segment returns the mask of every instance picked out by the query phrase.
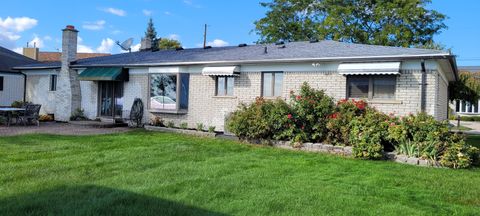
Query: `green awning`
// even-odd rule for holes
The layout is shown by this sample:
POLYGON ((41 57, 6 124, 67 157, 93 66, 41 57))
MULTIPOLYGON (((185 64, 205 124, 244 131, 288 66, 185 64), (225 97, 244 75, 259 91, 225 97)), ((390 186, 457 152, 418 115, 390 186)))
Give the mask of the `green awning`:
POLYGON ((88 68, 79 74, 79 80, 90 81, 128 81, 128 69, 119 67, 100 67, 96 68, 88 68))

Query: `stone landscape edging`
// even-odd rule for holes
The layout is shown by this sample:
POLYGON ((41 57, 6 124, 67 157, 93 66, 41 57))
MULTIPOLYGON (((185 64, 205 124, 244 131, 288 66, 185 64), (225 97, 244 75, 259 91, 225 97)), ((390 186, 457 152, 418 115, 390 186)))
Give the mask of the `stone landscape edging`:
POLYGON ((215 137, 216 135, 216 133, 212 132, 208 132, 202 131, 192 130, 177 128, 172 128, 162 127, 156 126, 146 125, 144 126, 146 130, 155 131, 165 132, 169 132, 185 134, 198 136, 207 137, 215 137))
MULTIPOLYGON (((294 150, 313 152, 319 152, 343 156, 348 157, 353 157, 353 146, 342 146, 320 143, 303 143, 297 146, 293 146, 291 141, 272 140, 252 139, 247 139, 243 141, 253 144, 267 144, 273 147, 278 148, 294 150)), ((433 161, 425 159, 413 157, 409 157, 405 155, 398 154, 394 152, 388 152, 384 154, 384 158, 387 160, 399 163, 419 166, 432 167, 442 167, 438 161, 433 161)), ((152 131, 169 132, 193 135, 197 136, 208 137, 215 137, 218 135, 215 133, 202 131, 182 129, 178 128, 171 128, 155 126, 145 125, 145 129, 152 131)))

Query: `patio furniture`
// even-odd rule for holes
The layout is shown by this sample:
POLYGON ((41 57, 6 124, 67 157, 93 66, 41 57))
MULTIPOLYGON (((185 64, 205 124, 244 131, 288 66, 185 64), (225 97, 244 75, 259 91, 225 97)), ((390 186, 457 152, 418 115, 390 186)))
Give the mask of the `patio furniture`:
POLYGON ((27 110, 24 108, 20 108, 6 107, 2 107, 4 108, 0 108, 0 113, 3 113, 3 116, 5 116, 7 121, 7 127, 10 126, 11 119, 14 112, 19 112, 27 110))
POLYGON ((41 106, 40 104, 27 104, 25 107, 25 111, 18 116, 18 120, 24 123, 25 127, 27 125, 27 121, 29 123, 33 120, 37 122, 37 126, 40 126, 39 117, 39 113, 41 106))

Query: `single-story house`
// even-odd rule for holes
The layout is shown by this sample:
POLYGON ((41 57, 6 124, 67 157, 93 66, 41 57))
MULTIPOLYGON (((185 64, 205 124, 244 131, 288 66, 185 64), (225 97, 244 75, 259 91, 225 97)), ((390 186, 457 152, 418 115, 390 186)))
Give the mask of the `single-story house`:
MULTIPOLYGON (((451 105, 449 106, 453 109, 453 114, 463 116, 480 116, 480 110, 479 108, 480 100, 475 103, 472 103, 467 101, 459 100, 454 100, 456 101, 451 101, 451 105)), ((472 73, 476 76, 480 78, 480 66, 459 66, 458 69, 461 72, 465 72, 472 73)))
POLYGON ((27 100, 42 104, 42 112, 55 115, 56 120, 66 121, 75 109, 82 108, 89 118, 115 119, 125 117, 135 98, 141 98, 145 105, 145 122, 149 122, 155 115, 166 121, 173 121, 177 125, 184 122, 193 128, 198 122, 208 126, 215 126, 218 131, 224 130, 225 119, 241 103, 250 103, 257 97, 289 99, 290 90, 297 91, 304 82, 308 82, 313 88, 322 89, 336 100, 346 98, 365 99, 371 105, 384 112, 405 115, 410 113, 425 112, 439 120, 448 119, 448 84, 457 79, 457 69, 455 56, 448 52, 436 50, 380 46, 346 43, 331 41, 316 41, 250 45, 242 44, 238 46, 183 49, 156 51, 144 51, 75 60, 77 31, 72 25, 63 30, 62 57, 62 64, 35 64, 16 67, 27 75, 27 100), (50 88, 54 76, 56 88, 50 88))
POLYGON ((23 73, 22 75, 19 70, 14 70, 13 67, 28 64, 33 64, 38 62, 19 54, 4 47, 0 47, 0 106, 9 106, 15 101, 23 101, 24 97, 24 83, 25 81, 23 73))

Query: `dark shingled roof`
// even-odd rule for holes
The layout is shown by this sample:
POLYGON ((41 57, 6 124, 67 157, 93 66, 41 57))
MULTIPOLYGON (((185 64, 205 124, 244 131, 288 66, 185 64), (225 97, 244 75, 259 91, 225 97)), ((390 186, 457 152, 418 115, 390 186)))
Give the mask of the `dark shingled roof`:
MULTIPOLYGON (((234 62, 285 61, 312 60, 316 59, 321 60, 349 59, 362 58, 376 58, 381 59, 386 56, 395 57, 428 56, 449 56, 450 54, 444 51, 436 50, 368 45, 347 43, 324 40, 315 43, 305 42, 291 42, 284 45, 269 44, 249 45, 245 47, 232 46, 224 47, 216 47, 208 49, 196 48, 181 50, 166 50, 154 52, 147 51, 141 52, 124 53, 108 56, 90 58, 77 60, 71 64, 74 67, 109 66, 172 65, 179 64, 197 64, 217 62, 222 63, 234 62), (267 53, 265 53, 265 47, 267 47, 267 53)), ((41 67, 41 65, 25 65, 20 68, 37 67, 41 67)))
POLYGON ((12 68, 18 66, 28 64, 36 63, 38 62, 34 60, 22 55, 10 50, 0 46, 0 72, 20 72, 12 69, 12 68))

